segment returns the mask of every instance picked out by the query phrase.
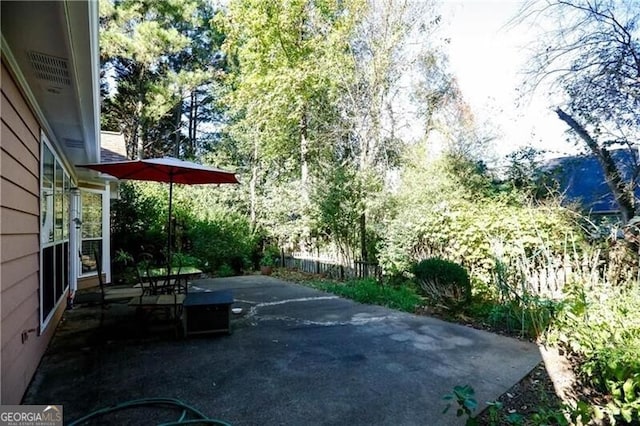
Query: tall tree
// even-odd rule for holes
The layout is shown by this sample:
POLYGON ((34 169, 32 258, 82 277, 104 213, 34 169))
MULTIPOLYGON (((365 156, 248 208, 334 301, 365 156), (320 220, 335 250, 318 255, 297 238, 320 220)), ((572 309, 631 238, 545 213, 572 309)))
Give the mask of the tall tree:
POLYGON ((551 80, 553 90, 560 87, 567 99, 555 108, 558 117, 567 124, 573 133, 598 160, 602 167, 608 184, 620 208, 623 223, 628 222, 635 214, 635 202, 634 191, 637 185, 636 180, 640 171, 636 142, 640 136, 640 41, 638 29, 640 10, 634 2, 623 2, 612 0, 549 0, 530 2, 524 6, 517 22, 531 21, 545 25, 550 21, 555 26, 537 48, 531 73, 534 87, 551 80), (624 176, 608 151, 613 147, 622 147, 628 149, 636 171, 630 176, 624 176))
POLYGON ((105 80, 112 84, 103 100, 103 123, 106 128, 123 131, 127 145, 127 153, 130 158, 168 153, 179 155, 186 152, 192 154, 195 150, 193 138, 197 137, 197 126, 200 116, 197 110, 204 103, 212 103, 212 98, 202 94, 203 90, 216 81, 216 73, 221 67, 219 47, 224 37, 213 26, 214 8, 207 0, 189 0, 185 1, 161 0, 152 2, 136 0, 107 1, 100 2, 101 14, 101 55, 105 80), (183 130, 187 122, 189 131, 183 130))
MULTIPOLYGON (((231 2, 229 7, 227 51, 235 74, 230 102, 235 125, 230 131, 239 140, 246 140, 245 136, 248 132, 253 136, 245 150, 251 152, 252 170, 251 188, 255 188, 262 169, 268 164, 279 165, 280 172, 296 174, 299 181, 299 194, 302 206, 308 201, 313 166, 324 146, 331 143, 327 129, 335 117, 334 107, 337 94, 336 76, 342 73, 350 73, 345 57, 351 22, 357 14, 357 1, 345 2, 333 0, 297 0, 285 1, 240 0, 231 2)), ((255 189, 250 197, 255 200, 257 196, 255 189)))
POLYGON ((406 107, 416 100, 415 93, 418 87, 412 87, 411 78, 418 78, 420 59, 433 54, 437 48, 432 37, 440 22, 434 3, 427 1, 415 1, 369 0, 355 28, 354 34, 350 41, 350 53, 354 71, 353 75, 341 80, 341 113, 342 137, 339 153, 355 172, 352 177, 358 180, 359 212, 360 255, 365 261, 371 257, 367 247, 367 216, 371 214, 376 195, 384 183, 387 172, 396 166, 408 137, 402 133, 411 125, 411 117, 406 107))

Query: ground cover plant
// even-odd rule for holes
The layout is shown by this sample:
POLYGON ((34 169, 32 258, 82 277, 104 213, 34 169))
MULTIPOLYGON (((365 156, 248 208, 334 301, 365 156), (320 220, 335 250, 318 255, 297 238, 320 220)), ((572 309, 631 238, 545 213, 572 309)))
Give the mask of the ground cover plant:
POLYGON ((379 305, 402 311, 413 313, 422 302, 421 298, 411 286, 400 286, 382 285, 372 278, 351 280, 346 282, 316 281, 312 283, 312 286, 318 289, 333 293, 356 301, 362 303, 379 305))

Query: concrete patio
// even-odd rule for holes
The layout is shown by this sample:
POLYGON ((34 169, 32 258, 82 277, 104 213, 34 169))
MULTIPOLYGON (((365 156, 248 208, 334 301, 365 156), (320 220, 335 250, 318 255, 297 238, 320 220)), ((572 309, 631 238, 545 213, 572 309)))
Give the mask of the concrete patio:
MULTIPOLYGON (((63 404, 66 423, 100 408, 139 398, 166 397, 176 398, 212 417, 237 425, 446 425, 465 424, 455 417, 455 410, 442 414, 445 404, 442 397, 456 385, 472 385, 480 403, 494 400, 522 378, 542 360, 536 345, 427 317, 411 315, 376 306, 363 305, 302 286, 263 276, 250 276, 194 281, 199 290, 232 289, 237 304, 244 311, 232 320, 233 334, 176 339, 172 329, 138 325, 134 312, 126 306, 115 304, 103 312, 99 307, 79 307, 67 312, 24 398, 24 404, 63 404)), ((179 419, 180 411, 156 408, 124 409, 88 424, 154 424, 179 419)))

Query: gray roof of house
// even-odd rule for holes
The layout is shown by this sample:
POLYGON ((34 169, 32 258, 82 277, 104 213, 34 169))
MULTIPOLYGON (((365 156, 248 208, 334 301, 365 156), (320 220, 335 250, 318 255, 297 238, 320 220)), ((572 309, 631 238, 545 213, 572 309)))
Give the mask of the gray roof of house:
POLYGON ((125 139, 123 134, 121 133, 106 131, 101 131, 101 162, 111 162, 127 160, 125 139))
MULTIPOLYGON (((593 155, 578 155, 558 158, 550 160, 545 168, 551 172, 554 179, 558 182, 560 191, 564 194, 565 200, 569 202, 577 202, 592 213, 605 213, 619 210, 613 195, 606 182, 601 166, 593 155)), ((624 180, 630 180, 634 169, 631 152, 626 149, 616 149, 610 151, 619 168, 624 180)), ((636 198, 640 198, 640 190, 636 184, 635 192, 636 198)))

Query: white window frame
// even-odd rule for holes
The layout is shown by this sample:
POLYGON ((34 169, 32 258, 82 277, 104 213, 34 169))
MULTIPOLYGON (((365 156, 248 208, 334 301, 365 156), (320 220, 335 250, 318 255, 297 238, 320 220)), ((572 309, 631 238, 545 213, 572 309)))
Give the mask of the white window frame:
MULTIPOLYGON (((40 200, 39 211, 39 286, 39 306, 40 332, 44 331, 59 308, 62 303, 66 303, 66 298, 62 296, 69 290, 72 281, 71 254, 71 231, 69 227, 69 223, 62 223, 63 227, 68 227, 67 232, 67 237, 57 241, 55 239, 55 204, 52 210, 54 221, 53 225, 54 241, 43 242, 43 225, 41 221, 42 209, 42 200, 40 200), (44 269, 44 250, 51 247, 67 242, 69 250, 67 254, 69 265, 67 271, 68 275, 66 279, 67 285, 62 289, 62 293, 46 316, 44 316, 44 288, 45 284, 44 269)), ((54 182, 53 195, 55 198, 55 174, 56 164, 62 168, 63 173, 68 179, 70 186, 74 186, 71 175, 65 167, 58 154, 49 141, 44 132, 41 132, 40 162, 39 195, 39 199, 43 196, 44 170, 44 153, 45 147, 52 153, 54 161, 54 182)), ((68 213, 67 217, 71 217, 71 201, 66 207, 68 213)), ((56 261, 54 261, 54 277, 57 275, 56 270, 56 261)))
MULTIPOLYGON (((104 213, 109 211, 105 209, 105 203, 109 202, 108 198, 109 196, 108 191, 89 188, 80 188, 79 207, 80 214, 79 216, 81 219, 84 206, 82 204, 82 192, 87 192, 100 194, 102 203, 101 210, 102 231, 100 238, 101 265, 103 265, 103 273, 105 273, 105 267, 104 269, 106 253, 104 252, 109 249, 105 244, 105 231, 109 225, 109 217, 104 213)), ((78 258, 78 278, 84 278, 97 276, 97 270, 84 273, 82 271, 82 266, 78 258)), ((84 239, 82 236, 82 229, 80 229, 77 236, 78 240, 78 248, 81 252, 84 239)), ((95 240, 98 238, 87 239, 90 240, 95 240)))

